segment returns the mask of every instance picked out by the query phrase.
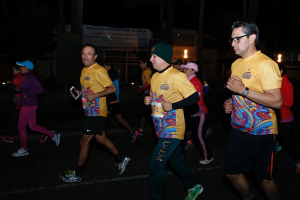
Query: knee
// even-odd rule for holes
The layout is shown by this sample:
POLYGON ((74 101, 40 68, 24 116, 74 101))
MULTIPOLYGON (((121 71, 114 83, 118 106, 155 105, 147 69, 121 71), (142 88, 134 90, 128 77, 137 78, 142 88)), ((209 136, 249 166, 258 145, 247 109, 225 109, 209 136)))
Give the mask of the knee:
POLYGON ((97 143, 100 144, 105 144, 107 142, 107 138, 106 137, 102 135, 103 136, 97 135, 95 137, 97 143))
POLYGON ((225 174, 226 177, 232 181, 237 180, 238 179, 238 175, 234 174, 225 174))

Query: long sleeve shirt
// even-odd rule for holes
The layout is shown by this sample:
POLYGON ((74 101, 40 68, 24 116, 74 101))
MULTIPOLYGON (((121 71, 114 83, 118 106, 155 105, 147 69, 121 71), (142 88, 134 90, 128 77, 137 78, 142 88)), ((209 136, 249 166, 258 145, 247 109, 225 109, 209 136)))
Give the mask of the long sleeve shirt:
POLYGON ((44 88, 43 87, 40 83, 37 78, 32 71, 30 71, 23 74, 24 76, 22 83, 21 81, 20 90, 20 102, 22 106, 36 106, 38 105, 37 100, 37 95, 45 92, 44 88), (26 97, 28 98, 24 98, 24 94, 26 97))
POLYGON ((283 100, 283 104, 281 108, 280 109, 280 122, 288 122, 293 121, 293 115, 290 109, 292 107, 294 99, 294 88, 291 82, 288 80, 287 75, 283 75, 285 76, 282 76, 282 82, 281 91, 283 100))

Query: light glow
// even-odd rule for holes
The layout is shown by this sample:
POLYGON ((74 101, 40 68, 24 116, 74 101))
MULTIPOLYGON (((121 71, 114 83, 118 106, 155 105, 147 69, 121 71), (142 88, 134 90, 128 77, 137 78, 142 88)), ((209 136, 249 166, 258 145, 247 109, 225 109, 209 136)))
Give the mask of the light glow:
POLYGON ((184 57, 185 59, 189 57, 187 55, 188 51, 186 48, 184 51, 184 57))
POLYGON ((282 60, 282 54, 278 54, 277 57, 277 61, 279 64, 282 60))

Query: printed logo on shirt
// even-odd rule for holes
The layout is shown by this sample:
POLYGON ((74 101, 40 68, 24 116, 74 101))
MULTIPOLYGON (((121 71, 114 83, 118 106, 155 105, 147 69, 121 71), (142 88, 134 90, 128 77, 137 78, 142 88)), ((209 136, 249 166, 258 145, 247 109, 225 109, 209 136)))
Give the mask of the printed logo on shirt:
POLYGON ((166 83, 163 83, 160 87, 161 90, 168 90, 169 88, 169 87, 168 83, 164 82, 166 83))
POLYGON ((85 77, 84 76, 84 80, 89 81, 90 79, 89 75, 85 77))
POLYGON ((249 79, 251 78, 251 69, 248 69, 244 74, 243 72, 242 78, 249 79))

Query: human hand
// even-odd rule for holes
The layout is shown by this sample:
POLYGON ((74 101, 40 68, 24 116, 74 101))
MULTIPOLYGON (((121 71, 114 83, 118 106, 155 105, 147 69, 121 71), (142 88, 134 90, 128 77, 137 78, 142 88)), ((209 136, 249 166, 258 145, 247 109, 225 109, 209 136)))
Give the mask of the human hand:
POLYGON ((20 92, 20 89, 17 85, 15 88, 15 91, 20 92))
POLYGON ((27 97, 25 93, 23 96, 24 99, 27 99, 27 97))
POLYGON ((96 93, 97 94, 91 93, 86 93, 88 94, 84 94, 84 96, 86 100, 91 102, 92 101, 96 99, 97 97, 98 99, 98 94, 96 93))
POLYGON ((227 83, 227 86, 226 87, 233 92, 237 93, 238 94, 242 94, 242 92, 245 88, 245 86, 240 78, 234 75, 231 77, 230 77, 227 83))
POLYGON ((8 80, 7 82, 6 80, 6 84, 11 84, 11 81, 8 80))
POLYGON ((233 108, 233 105, 232 98, 230 98, 226 100, 223 105, 224 109, 226 114, 230 114, 233 108))
POLYGON ((144 104, 146 105, 150 105, 151 103, 151 97, 149 96, 145 96, 144 99, 144 104))
POLYGON ((172 103, 166 99, 164 97, 162 103, 161 101, 162 109, 166 112, 167 112, 171 110, 172 110, 172 103))

